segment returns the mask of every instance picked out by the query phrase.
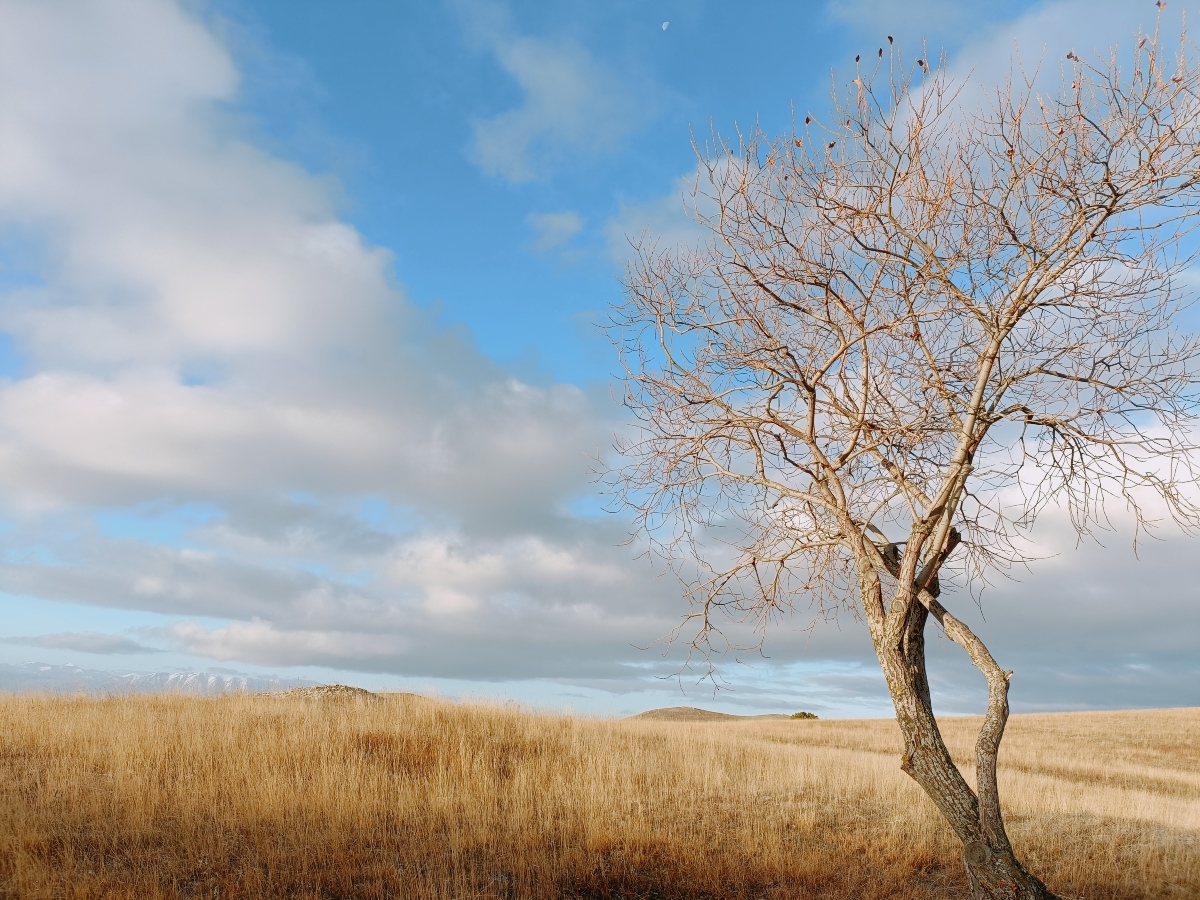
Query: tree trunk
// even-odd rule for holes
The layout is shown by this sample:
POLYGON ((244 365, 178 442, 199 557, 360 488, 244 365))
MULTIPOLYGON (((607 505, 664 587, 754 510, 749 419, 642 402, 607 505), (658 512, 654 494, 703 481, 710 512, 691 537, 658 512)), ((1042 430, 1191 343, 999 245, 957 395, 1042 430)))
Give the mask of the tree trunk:
POLYGON ((876 648, 889 688, 905 743, 901 768, 923 788, 963 843, 965 865, 973 898, 977 900, 1055 900, 1055 896, 1015 858, 1004 828, 996 780, 996 760, 1008 713, 1007 695, 1009 674, 1000 670, 974 634, 947 613, 934 596, 922 591, 921 603, 913 603, 900 641, 891 645, 876 640, 876 648), (978 796, 973 792, 950 757, 933 714, 926 671, 924 632, 931 610, 952 639, 964 647, 988 680, 989 692, 988 710, 976 746, 978 796))

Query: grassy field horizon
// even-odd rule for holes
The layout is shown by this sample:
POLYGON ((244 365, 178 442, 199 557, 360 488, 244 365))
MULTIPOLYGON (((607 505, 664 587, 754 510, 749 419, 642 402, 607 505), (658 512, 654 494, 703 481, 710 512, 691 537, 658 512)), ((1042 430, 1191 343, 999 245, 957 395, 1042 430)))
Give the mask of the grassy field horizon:
MULTIPOLYGON (((899 769, 900 733, 889 719, 655 721, 556 715, 406 695, 108 696, 0 695, 0 896, 7 898, 498 898, 692 900, 734 898, 948 898, 964 895, 960 848, 928 800, 899 769)), ((1001 784, 1013 843, 1032 870, 1064 897, 1106 900, 1200 896, 1200 708, 1014 715, 1001 754, 1001 784)), ((969 778, 976 717, 942 719, 948 745, 969 778)))

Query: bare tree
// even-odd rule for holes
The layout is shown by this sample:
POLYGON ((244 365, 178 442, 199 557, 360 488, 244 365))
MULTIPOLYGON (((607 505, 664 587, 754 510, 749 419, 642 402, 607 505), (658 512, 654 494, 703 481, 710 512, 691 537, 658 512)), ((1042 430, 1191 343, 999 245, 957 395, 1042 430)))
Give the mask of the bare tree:
POLYGON ((1014 856, 1001 813, 996 774, 1010 677, 978 637, 946 608, 940 588, 952 578, 967 589, 998 569, 1029 561, 1026 530, 1046 508, 1065 509, 1081 536, 1107 524, 1106 507, 1119 502, 1144 529, 1166 513, 1187 528, 1200 523, 1194 499, 1197 341, 1176 328, 1200 190, 1200 73, 1185 42, 1174 57, 1156 34, 1136 37, 1124 57, 1064 60, 1061 88, 1047 98, 1018 76, 969 105, 944 68, 881 49, 844 90, 835 89, 830 119, 795 122, 791 134, 770 138, 757 129, 733 143, 716 136, 700 157, 692 210, 709 237, 695 246, 660 249, 649 236, 637 242, 611 326, 626 368, 625 402, 639 420, 616 474, 621 494, 656 550, 688 573, 696 649, 709 648, 725 613, 762 625, 803 598, 827 614, 846 608, 866 622, 906 741, 901 768, 923 788, 961 840, 974 897, 1041 898, 1053 896, 1014 856), (976 745, 974 791, 952 761, 935 722, 926 672, 924 634, 931 615, 987 679, 988 709, 976 745))

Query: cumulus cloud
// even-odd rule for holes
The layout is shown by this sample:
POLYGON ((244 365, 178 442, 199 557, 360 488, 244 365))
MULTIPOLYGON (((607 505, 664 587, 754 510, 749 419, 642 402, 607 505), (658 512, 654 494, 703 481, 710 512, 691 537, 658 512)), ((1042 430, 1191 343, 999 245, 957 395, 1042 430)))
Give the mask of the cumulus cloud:
POLYGON ((608 678, 645 677, 631 668, 648 663, 660 675, 675 665, 639 650, 672 628, 679 610, 677 588, 630 561, 619 527, 592 527, 564 520, 557 535, 518 534, 493 539, 424 530, 390 535, 358 522, 357 528, 318 508, 283 527, 254 529, 225 519, 190 533, 206 550, 110 538, 96 533, 81 541, 45 540, 40 545, 69 566, 19 559, 29 555, 28 537, 8 536, 0 550, 12 563, 0 568, 0 591, 178 616, 177 623, 152 632, 159 643, 196 655, 271 665, 323 665, 371 672, 500 680, 525 677, 608 678))
POLYGON ((520 88, 523 100, 514 108, 474 120, 470 156, 485 173, 517 183, 544 177, 568 155, 589 157, 612 150, 646 116, 645 99, 639 100, 612 70, 598 61, 582 46, 571 40, 555 40, 516 34, 503 7, 487 2, 462 3, 459 7, 471 37, 493 54, 497 63, 520 88))
POLYGON ((589 400, 573 386, 532 387, 502 373, 457 333, 436 330, 390 283, 389 256, 334 217, 327 184, 251 146, 222 115, 222 105, 236 98, 236 74, 224 48, 198 23, 168 1, 132 0, 62 5, 6 4, 0 82, 8 113, 0 125, 0 217, 45 245, 44 284, 8 292, 0 301, 0 326, 16 337, 34 372, 0 389, 0 414, 5 426, 2 467, 10 504, 44 508, 79 502, 132 502, 149 495, 378 491, 413 502, 452 506, 461 519, 498 504, 518 520, 579 483, 582 460, 602 434, 589 400))
MULTIPOLYGON (((224 659, 333 664, 375 671, 510 678, 524 672, 614 674, 633 640, 647 643, 669 626, 670 592, 643 585, 617 523, 571 515, 570 502, 591 490, 588 469, 611 433, 610 412, 572 384, 526 384, 479 353, 464 330, 437 327, 391 282, 390 257, 336 217, 332 185, 259 148, 226 111, 237 101, 238 73, 228 51, 204 24, 171 0, 98 0, 50 5, 16 0, 0 9, 0 225, 42 248, 38 282, 0 294, 0 330, 12 335, 29 365, 29 374, 0 384, 0 502, 16 527, 5 532, 0 587, 8 593, 179 616, 159 637, 177 647, 224 659), (212 511, 163 540, 157 521, 198 501, 212 511), (94 514, 115 509, 139 535, 108 532, 94 514)), ((512 59, 543 59, 540 49, 516 41, 512 59)))

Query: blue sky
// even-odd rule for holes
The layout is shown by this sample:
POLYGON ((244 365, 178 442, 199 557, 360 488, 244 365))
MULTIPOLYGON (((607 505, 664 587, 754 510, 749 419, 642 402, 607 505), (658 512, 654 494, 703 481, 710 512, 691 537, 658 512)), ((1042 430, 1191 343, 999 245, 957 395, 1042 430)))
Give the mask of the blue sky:
MULTIPOLYGON (((622 419, 608 397, 615 356, 596 326, 616 297, 626 234, 687 232, 680 194, 695 161, 690 140, 759 122, 770 132, 825 104, 831 77, 893 36, 915 56, 943 47, 949 64, 983 82, 1003 71, 1014 47, 1028 60, 1112 44, 1153 19, 1153 2, 981 3, 919 2, 382 2, 378 0, 99 0, 52 5, 11 0, 0 5, 0 304, 0 612, 0 663, 33 659, 130 670, 226 668, 494 697, 610 714, 681 702, 748 711, 809 708, 826 715, 887 714, 888 704, 865 637, 851 620, 807 634, 803 614, 775 630, 765 659, 727 660, 722 695, 673 675, 682 658, 643 648, 671 629, 684 609, 677 587, 623 544, 625 520, 602 512, 589 471, 622 419)), ((1012 669, 1017 709, 1199 704, 1194 542, 1172 535, 1135 561, 1120 527, 1106 548, 1082 546, 1051 516, 1039 536, 1051 560, 1021 580, 960 601, 1012 669)), ((951 647, 935 643, 935 680, 942 709, 969 711, 983 687, 951 647)))
MULTIPOLYGON (((690 135, 705 139, 711 124, 725 132, 760 121, 768 129, 788 128, 793 105, 802 112, 827 100, 830 72, 881 35, 869 36, 870 4, 848 17, 820 2, 737 4, 694 2, 437 3, 414 5, 355 1, 344 3, 232 2, 218 7, 234 20, 247 64, 246 103, 282 154, 338 178, 347 197, 343 214, 367 239, 394 252, 396 275, 418 305, 437 305, 447 321, 468 323, 480 347, 493 358, 527 364, 529 372, 579 382, 606 378, 614 366, 609 344, 592 328, 616 293, 614 259, 623 250, 621 226, 652 223, 621 219, 622 211, 665 199, 679 177, 695 165, 690 135), (476 135, 479 129, 513 135, 490 161, 480 156, 476 135), (576 132, 555 120, 577 104, 583 122, 576 132), (556 90, 575 70, 586 81, 583 91, 556 90)), ((982 31, 1001 17, 1003 5, 983 3, 968 24, 982 31)), ((942 22, 952 4, 928 4, 930 22, 942 22)))

